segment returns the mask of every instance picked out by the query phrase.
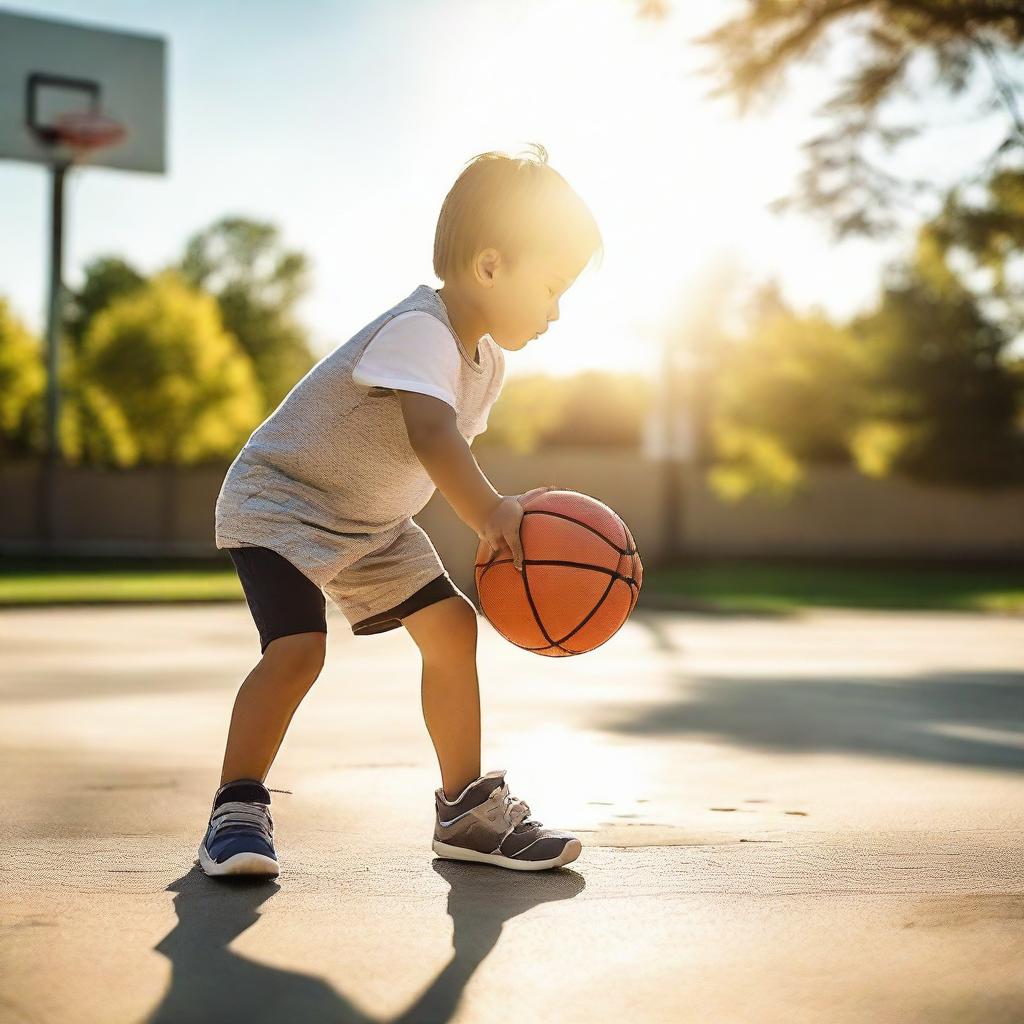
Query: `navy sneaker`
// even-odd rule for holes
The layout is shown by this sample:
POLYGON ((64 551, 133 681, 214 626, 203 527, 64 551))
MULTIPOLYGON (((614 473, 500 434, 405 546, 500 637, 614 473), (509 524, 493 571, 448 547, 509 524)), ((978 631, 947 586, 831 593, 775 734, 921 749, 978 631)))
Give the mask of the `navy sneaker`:
POLYGON ((269 807, 271 800, 270 791, 256 779, 240 779, 225 783, 218 789, 214 799, 208 829, 198 852, 200 866, 207 876, 248 875, 275 877, 280 873, 273 841, 273 821, 269 807))

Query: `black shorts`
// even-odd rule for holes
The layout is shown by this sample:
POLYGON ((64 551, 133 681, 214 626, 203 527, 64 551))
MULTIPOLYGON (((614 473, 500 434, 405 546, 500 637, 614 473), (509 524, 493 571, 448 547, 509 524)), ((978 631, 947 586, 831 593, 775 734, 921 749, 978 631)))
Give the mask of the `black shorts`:
MULTIPOLYGON (((306 632, 326 632, 326 599, 323 591, 290 562, 271 548, 251 547, 227 548, 237 572, 250 610, 258 630, 263 654, 274 638, 306 632)), ((366 618, 352 625, 352 633, 358 636, 384 632, 401 626, 401 619, 429 605, 459 593, 446 574, 441 574, 394 607, 366 618)))

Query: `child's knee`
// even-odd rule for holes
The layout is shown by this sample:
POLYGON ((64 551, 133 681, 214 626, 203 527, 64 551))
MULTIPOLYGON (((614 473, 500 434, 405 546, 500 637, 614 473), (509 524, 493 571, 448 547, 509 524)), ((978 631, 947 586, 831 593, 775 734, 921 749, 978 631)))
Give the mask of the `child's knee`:
POLYGON ((463 595, 453 595, 426 607, 403 619, 403 624, 418 646, 425 660, 445 660, 460 653, 467 654, 475 652, 478 632, 478 615, 473 605, 463 595))
POLYGON ((308 632, 283 636, 271 641, 264 654, 264 660, 271 662, 277 667, 311 682, 316 679, 323 667, 325 659, 327 634, 322 632, 308 632))

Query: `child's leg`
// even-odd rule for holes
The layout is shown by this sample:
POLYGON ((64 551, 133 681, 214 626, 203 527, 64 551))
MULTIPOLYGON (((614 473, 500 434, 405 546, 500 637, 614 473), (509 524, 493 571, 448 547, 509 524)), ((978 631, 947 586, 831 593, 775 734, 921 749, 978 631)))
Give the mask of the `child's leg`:
POLYGON ((261 660, 246 678, 236 696, 229 729, 221 776, 221 784, 241 778, 251 778, 263 782, 279 749, 295 711, 322 669, 326 648, 326 632, 309 632, 278 637, 269 644, 261 660))
POLYGON ((423 662, 421 692, 424 720, 437 754, 445 797, 452 800, 472 781, 480 777, 481 739, 479 687, 476 666, 477 612, 463 596, 452 596, 427 606, 401 620, 421 651, 423 662))

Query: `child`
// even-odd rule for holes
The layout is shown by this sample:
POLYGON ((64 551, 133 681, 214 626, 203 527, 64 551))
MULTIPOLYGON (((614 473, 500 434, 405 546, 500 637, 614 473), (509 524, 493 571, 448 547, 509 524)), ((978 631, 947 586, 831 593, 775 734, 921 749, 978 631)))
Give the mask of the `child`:
POLYGON ((438 488, 456 512, 495 552, 507 545, 517 569, 523 569, 519 529, 525 499, 546 487, 515 495, 500 495, 481 472, 469 445, 484 428, 504 378, 504 350, 520 351, 558 318, 558 300, 603 244, 589 210, 547 162, 547 152, 538 144, 537 160, 487 152, 468 162, 444 201, 436 228, 433 265, 442 289, 421 285, 313 366, 250 437, 228 470, 215 505, 216 546, 229 550, 259 633, 262 658, 245 679, 235 699, 221 775, 198 860, 206 875, 278 875, 266 776, 300 702, 323 668, 326 646, 325 593, 339 607, 358 637, 405 626, 423 656, 422 703, 425 723, 439 759, 442 786, 435 790, 434 852, 443 857, 531 871, 559 867, 580 855, 580 840, 530 818, 528 804, 510 795, 502 768, 481 775, 476 608, 452 583, 426 533, 412 520, 438 488))

